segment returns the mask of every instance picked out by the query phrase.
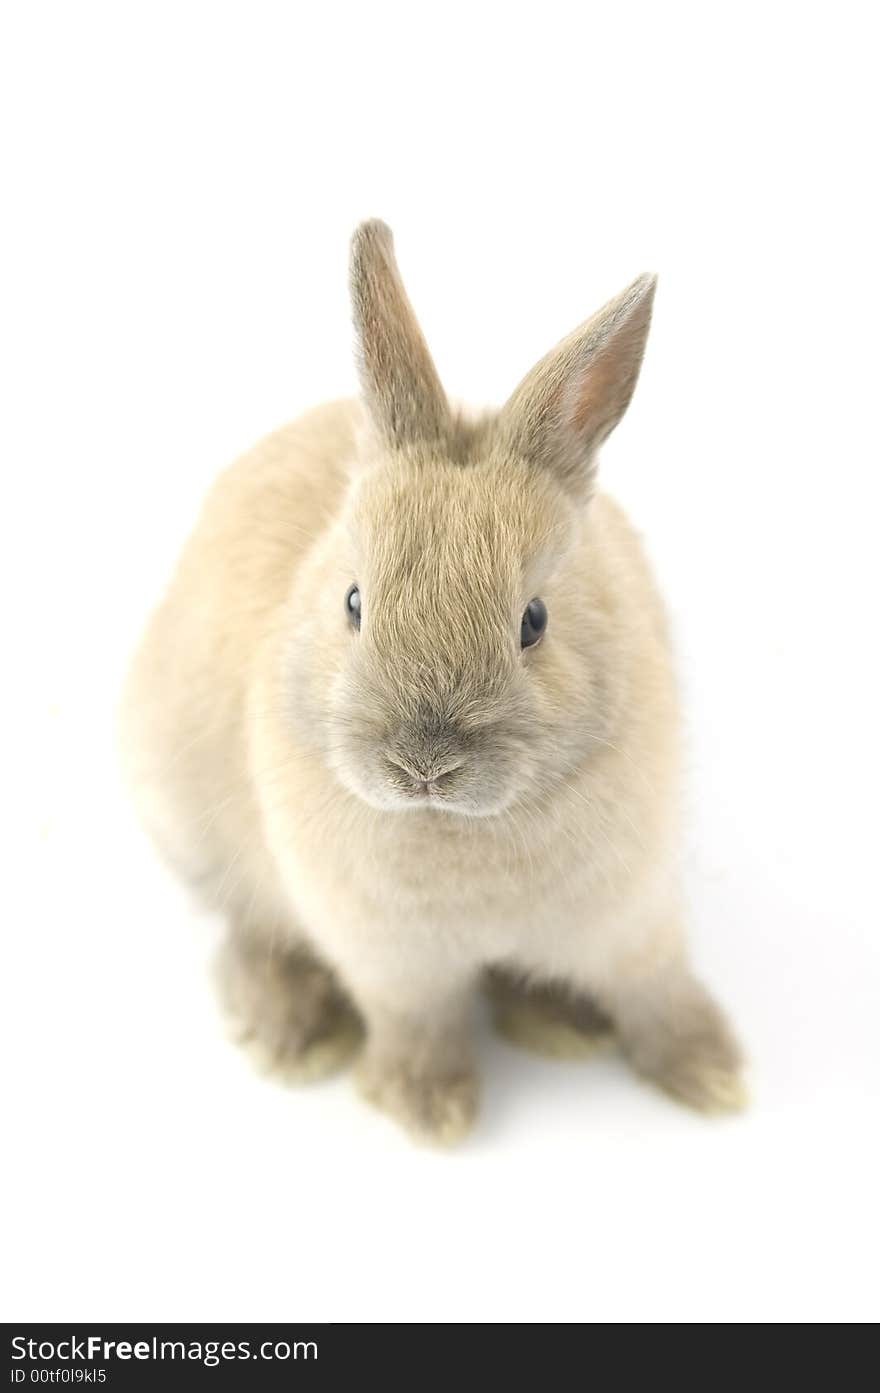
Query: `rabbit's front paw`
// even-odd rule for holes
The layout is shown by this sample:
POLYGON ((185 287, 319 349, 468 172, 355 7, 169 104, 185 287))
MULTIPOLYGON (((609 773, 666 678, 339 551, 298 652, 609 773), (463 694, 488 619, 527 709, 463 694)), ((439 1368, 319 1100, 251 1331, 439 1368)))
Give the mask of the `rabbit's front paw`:
POLYGON ((634 1067, 643 1075, 679 1101, 704 1113, 723 1113, 743 1110, 747 1102, 741 1051, 721 1011, 707 993, 695 983, 690 983, 687 997, 672 1011, 648 1011, 639 1019, 629 1021, 620 1031, 624 1049, 634 1067))
POLYGON ((405 1061, 391 1061, 370 1056, 369 1049, 356 1070, 357 1083, 363 1096, 403 1125, 416 1140, 439 1145, 452 1145, 461 1139, 471 1127, 477 1110, 478 1084, 475 1073, 466 1066, 451 1072, 433 1073, 416 1071, 405 1061))
POLYGON ((331 1074, 348 1062, 360 1045, 363 1031, 358 1017, 328 970, 304 951, 288 951, 232 940, 224 948, 217 963, 216 980, 233 1039, 245 1047, 260 1072, 278 1075, 284 1082, 306 1083, 331 1074))

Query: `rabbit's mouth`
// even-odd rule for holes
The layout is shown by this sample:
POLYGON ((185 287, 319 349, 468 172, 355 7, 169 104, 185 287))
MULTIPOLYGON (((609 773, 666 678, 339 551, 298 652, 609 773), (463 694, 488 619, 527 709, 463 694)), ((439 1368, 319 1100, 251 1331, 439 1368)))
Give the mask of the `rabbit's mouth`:
POLYGON ((515 798, 516 788, 500 766, 482 758, 460 758, 428 763, 383 752, 372 757, 345 760, 331 759, 338 777, 345 787, 374 809, 391 812, 427 812, 472 817, 490 817, 505 811, 515 798))

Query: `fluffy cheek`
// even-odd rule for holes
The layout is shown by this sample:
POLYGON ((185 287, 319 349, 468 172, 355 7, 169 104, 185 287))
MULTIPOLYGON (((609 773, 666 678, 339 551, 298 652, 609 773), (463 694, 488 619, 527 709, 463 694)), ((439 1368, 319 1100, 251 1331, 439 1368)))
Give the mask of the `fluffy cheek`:
POLYGON ((371 714, 362 693, 341 668, 336 673, 323 692, 324 708, 321 743, 327 764, 345 788, 372 807, 386 811, 394 806, 391 792, 382 776, 382 751, 381 722, 377 714, 371 714))
POLYGON ((379 811, 394 811, 406 806, 405 800, 394 791, 383 772, 378 750, 372 755, 349 731, 337 730, 327 754, 327 763, 344 788, 372 808, 379 811))

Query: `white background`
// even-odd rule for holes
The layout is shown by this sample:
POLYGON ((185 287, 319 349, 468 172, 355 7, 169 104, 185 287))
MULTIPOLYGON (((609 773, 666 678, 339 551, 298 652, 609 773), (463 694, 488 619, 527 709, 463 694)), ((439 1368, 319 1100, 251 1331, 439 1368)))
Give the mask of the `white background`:
POLYGON ((808 1320, 876 1318, 880 931, 876 886, 878 505, 875 48, 868 4, 362 4, 154 4, 6 4, 2 32, 2 487, 4 643, 5 967, 4 1317, 48 1319, 808 1320), (737 1022, 751 1054, 754 1106, 743 1119, 708 1123, 651 1094, 613 1058, 582 1066, 542 1062, 485 1039, 485 1106, 473 1139, 454 1155, 421 1152, 355 1098, 347 1079, 293 1093, 259 1079, 222 1035, 203 966, 215 932, 158 865, 132 821, 113 767, 112 713, 125 660, 212 477, 237 452, 314 401, 354 389, 346 287, 347 236, 368 214, 392 223, 404 275, 450 392, 477 402, 500 401, 543 350, 643 269, 661 273, 654 327, 636 403, 604 453, 604 478, 645 531, 674 618, 687 704, 690 752, 688 874, 695 958, 737 1022))

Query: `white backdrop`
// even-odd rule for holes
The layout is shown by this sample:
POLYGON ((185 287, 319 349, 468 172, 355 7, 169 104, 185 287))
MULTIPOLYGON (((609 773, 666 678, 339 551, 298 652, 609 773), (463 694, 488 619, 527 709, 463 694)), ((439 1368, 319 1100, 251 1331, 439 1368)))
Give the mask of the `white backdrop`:
POLYGON ((3 978, 7 1136, 2 1150, 6 1319, 804 1320, 876 1318, 880 933, 877 893, 877 347, 876 84, 867 4, 439 4, 89 4, 6 4, 2 24, 2 548, 5 645, 4 802, 8 816, 3 978), (203 965, 215 932, 155 861, 132 821, 115 775, 110 721, 125 660, 214 472, 259 436, 315 401, 354 389, 346 284, 347 237, 367 214, 393 225, 402 269, 449 391, 473 402, 500 401, 542 352, 642 269, 661 273, 654 327, 635 405, 603 454, 604 480, 645 530, 674 618, 687 702, 690 758, 688 877, 695 958, 736 1021, 752 1056, 754 1107, 741 1119, 707 1123, 648 1091, 614 1059, 572 1066, 532 1059, 486 1037, 484 1113, 472 1140, 454 1155, 421 1152, 355 1098, 348 1079, 293 1093, 257 1078, 222 1035, 203 965))

